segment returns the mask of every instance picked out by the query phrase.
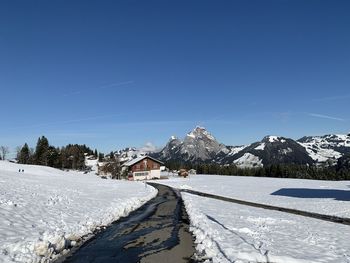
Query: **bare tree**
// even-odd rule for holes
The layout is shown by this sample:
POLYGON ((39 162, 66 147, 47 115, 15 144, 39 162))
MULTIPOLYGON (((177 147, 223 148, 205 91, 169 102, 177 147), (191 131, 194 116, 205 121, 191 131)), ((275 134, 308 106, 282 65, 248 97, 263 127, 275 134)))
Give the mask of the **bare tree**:
POLYGON ((112 179, 121 179, 121 169, 120 162, 118 158, 113 156, 112 158, 108 159, 108 161, 103 164, 104 165, 99 166, 99 170, 98 170, 100 174, 110 174, 112 179))
POLYGON ((0 151, 1 159, 4 160, 6 159, 7 155, 9 152, 9 148, 6 146, 0 146, 0 151))
POLYGON ((22 147, 23 146, 17 146, 16 149, 16 159, 19 160, 20 159, 20 155, 22 147))

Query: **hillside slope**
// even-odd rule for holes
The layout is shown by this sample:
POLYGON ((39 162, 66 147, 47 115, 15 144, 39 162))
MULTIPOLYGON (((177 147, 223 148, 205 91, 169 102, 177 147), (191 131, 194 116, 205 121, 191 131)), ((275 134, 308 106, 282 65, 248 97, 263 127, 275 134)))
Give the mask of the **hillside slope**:
POLYGON ((157 194, 150 186, 146 188, 142 183, 101 179, 93 174, 86 174, 75 172, 67 172, 43 166, 23 165, 0 161, 0 262, 42 262, 46 259, 52 259, 65 250, 70 248, 84 236, 91 233, 99 226, 107 225, 137 208, 157 194))

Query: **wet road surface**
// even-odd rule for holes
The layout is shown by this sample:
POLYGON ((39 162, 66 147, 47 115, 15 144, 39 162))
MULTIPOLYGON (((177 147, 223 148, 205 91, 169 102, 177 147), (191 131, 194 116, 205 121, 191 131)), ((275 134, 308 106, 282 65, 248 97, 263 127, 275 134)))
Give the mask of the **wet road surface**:
POLYGON ((114 223, 88 241, 77 250, 60 262, 79 262, 83 263, 94 262, 121 262, 125 263, 140 262, 163 262, 170 263, 195 262, 192 258, 195 251, 193 242, 194 240, 189 230, 189 220, 180 196, 170 188, 162 185, 154 184, 158 191, 158 195, 143 206, 126 217, 114 223))

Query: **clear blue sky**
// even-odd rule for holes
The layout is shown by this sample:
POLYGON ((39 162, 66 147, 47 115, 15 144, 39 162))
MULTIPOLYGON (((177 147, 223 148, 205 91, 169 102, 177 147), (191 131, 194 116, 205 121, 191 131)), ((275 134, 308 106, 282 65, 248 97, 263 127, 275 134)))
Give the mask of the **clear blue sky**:
POLYGON ((102 1, 29 1, 5 0, 0 2, 0 90, 1 106, 0 145, 7 145, 13 148, 26 142, 33 146, 40 135, 46 135, 52 145, 59 146, 69 143, 84 143, 105 152, 127 146, 141 146, 148 141, 161 147, 172 134, 182 136, 198 124, 206 127, 221 142, 231 145, 246 144, 260 139, 267 134, 283 135, 296 139, 304 135, 350 132, 350 1, 293 0, 255 1, 178 1, 102 1))

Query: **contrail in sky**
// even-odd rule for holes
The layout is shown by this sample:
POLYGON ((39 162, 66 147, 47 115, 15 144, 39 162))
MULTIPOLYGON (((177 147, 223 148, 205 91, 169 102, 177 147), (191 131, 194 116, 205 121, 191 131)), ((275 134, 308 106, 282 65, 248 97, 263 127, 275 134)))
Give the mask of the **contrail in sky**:
POLYGON ((111 84, 98 87, 98 89, 106 89, 108 88, 120 86, 134 83, 134 81, 124 81, 126 82, 113 83, 111 84))
POLYGON ((340 121, 345 121, 345 119, 340 118, 331 116, 325 115, 314 113, 308 113, 309 116, 314 117, 320 118, 333 120, 340 121))
POLYGON ((69 93, 62 95, 65 96, 69 96, 81 94, 86 92, 91 91, 105 89, 121 86, 131 84, 135 82, 133 80, 129 80, 131 81, 119 82, 113 83, 106 85, 101 86, 92 88, 87 88, 83 90, 79 90, 73 91, 69 93))
POLYGON ((345 95, 332 96, 320 98, 315 98, 311 100, 319 102, 326 101, 332 101, 339 100, 350 99, 350 94, 343 94, 345 95))

